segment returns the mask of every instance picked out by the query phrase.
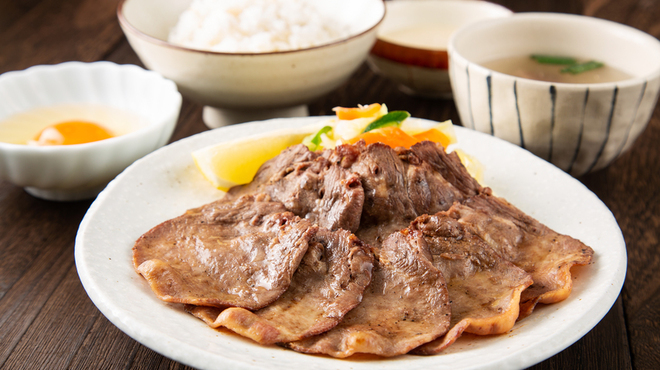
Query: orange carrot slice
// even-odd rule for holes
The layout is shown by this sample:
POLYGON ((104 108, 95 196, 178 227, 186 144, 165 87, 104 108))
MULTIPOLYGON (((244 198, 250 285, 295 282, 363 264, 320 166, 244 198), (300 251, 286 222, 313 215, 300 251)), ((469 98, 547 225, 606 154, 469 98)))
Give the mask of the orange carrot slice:
POLYGON ((404 132, 404 131, 397 127, 390 126, 377 129, 359 135, 348 141, 352 144, 360 140, 365 140, 366 144, 371 144, 376 142, 380 142, 394 148, 400 146, 408 148, 420 140, 418 140, 404 132))
POLYGON ((435 128, 432 128, 428 130, 411 136, 419 141, 427 140, 439 143, 445 148, 446 148, 455 141, 449 136, 445 133, 435 128))
POLYGON ((365 106, 361 106, 354 108, 336 107, 332 109, 335 111, 337 118, 341 120, 350 120, 358 118, 371 117, 378 113, 381 108, 381 104, 376 103, 365 106))

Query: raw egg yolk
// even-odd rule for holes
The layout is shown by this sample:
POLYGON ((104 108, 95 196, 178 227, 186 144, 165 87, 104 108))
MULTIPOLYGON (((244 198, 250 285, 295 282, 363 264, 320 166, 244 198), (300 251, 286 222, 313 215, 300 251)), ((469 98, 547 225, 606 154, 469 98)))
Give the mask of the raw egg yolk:
POLYGON ((111 132, 99 125, 91 122, 81 121, 67 121, 49 126, 43 129, 29 144, 41 146, 58 145, 70 145, 88 143, 110 138, 114 136, 111 132))

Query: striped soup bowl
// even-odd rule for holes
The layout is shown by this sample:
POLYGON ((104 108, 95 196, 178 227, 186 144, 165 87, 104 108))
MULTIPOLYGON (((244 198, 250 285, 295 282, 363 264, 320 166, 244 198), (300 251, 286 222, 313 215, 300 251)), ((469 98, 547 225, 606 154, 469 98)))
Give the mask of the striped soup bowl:
POLYGON ((509 17, 493 19, 466 26, 456 31, 449 41, 448 52, 450 61, 449 72, 454 98, 462 123, 466 127, 487 133, 521 146, 574 176, 578 176, 604 168, 629 149, 646 127, 656 105, 660 88, 660 41, 650 35, 628 26, 605 20, 584 16, 548 13, 520 13, 509 17), (632 77, 617 82, 601 83, 555 83, 516 77, 488 69, 480 64, 507 57, 526 56, 533 54, 564 55, 580 59, 597 60, 624 72, 632 77))

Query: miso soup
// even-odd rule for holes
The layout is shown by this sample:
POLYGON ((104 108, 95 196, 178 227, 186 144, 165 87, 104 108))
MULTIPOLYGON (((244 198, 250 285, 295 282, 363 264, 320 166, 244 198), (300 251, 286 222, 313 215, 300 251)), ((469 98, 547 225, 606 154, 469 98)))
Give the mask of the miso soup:
POLYGON ((548 57, 550 61, 554 58, 557 63, 547 62, 541 62, 531 56, 516 56, 493 60, 480 64, 489 69, 502 73, 518 77, 542 81, 562 83, 601 83, 622 81, 631 78, 632 76, 618 69, 611 67, 606 64, 585 60, 562 57, 548 57), (569 67, 582 65, 590 62, 595 64, 596 68, 580 72, 580 68, 572 69, 578 73, 573 73, 569 71, 569 67), (563 63, 561 59, 565 60, 563 63))

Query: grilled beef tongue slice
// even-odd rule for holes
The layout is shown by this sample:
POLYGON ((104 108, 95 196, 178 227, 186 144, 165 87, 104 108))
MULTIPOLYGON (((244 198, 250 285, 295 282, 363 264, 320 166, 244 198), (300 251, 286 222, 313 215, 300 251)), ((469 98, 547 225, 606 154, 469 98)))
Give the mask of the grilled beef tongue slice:
POLYGON ((531 274, 534 283, 522 293, 520 317, 522 318, 530 314, 537 303, 551 304, 568 298, 572 289, 572 278, 570 270, 574 265, 585 265, 591 262, 594 250, 570 236, 559 234, 521 211, 503 199, 492 195, 487 191, 477 196, 473 197, 461 204, 455 205, 451 211, 454 217, 469 230, 483 239, 505 259, 531 274))
POLYGON ((357 173, 364 189, 364 204, 359 229, 356 233, 362 240, 377 248, 386 237, 395 231, 405 228, 418 216, 448 210, 454 202, 462 201, 479 193, 482 188, 469 174, 455 153, 447 154, 441 145, 428 141, 413 145, 410 149, 400 148, 393 149, 386 145, 379 143, 365 145, 364 140, 352 145, 342 145, 331 151, 326 151, 323 155, 333 163, 357 173))
POLYGON ((144 276, 157 296, 164 301, 171 302, 220 307, 233 306, 256 309, 266 306, 276 300, 289 286, 292 277, 318 227, 286 211, 282 203, 270 201, 267 195, 258 194, 241 197, 233 201, 221 200, 188 211, 183 215, 165 222, 153 228, 138 239, 133 248, 133 261, 137 272, 144 276))
POLYGON ((308 166, 312 163, 319 157, 319 153, 311 152, 305 145, 295 145, 285 149, 278 155, 262 164, 251 182, 246 184, 232 187, 227 193, 226 198, 237 198, 243 195, 263 192, 262 189, 272 183, 280 180, 293 171, 298 164, 305 164, 308 166))
POLYGON ((347 314, 337 326, 322 334, 299 341, 287 343, 284 345, 299 352, 325 354, 340 358, 348 357, 356 353, 368 353, 388 357, 404 354, 412 349, 443 335, 447 331, 450 321, 450 307, 445 281, 441 273, 404 234, 398 232, 393 234, 384 241, 380 250, 376 250, 376 257, 371 284, 366 289, 361 303, 347 314))
POLYGON ((301 144, 286 149, 278 156, 266 162, 258 171, 251 183, 234 187, 230 189, 227 195, 227 199, 234 199, 244 194, 259 193, 267 193, 273 200, 282 202, 288 210, 299 216, 328 229, 332 230, 343 229, 355 232, 359 227, 364 198, 364 193, 359 177, 355 174, 340 166, 335 165, 318 153, 309 151, 307 147, 301 144))
POLYGON ((371 272, 373 265, 373 256, 369 248, 350 232, 343 230, 333 232, 326 229, 320 229, 311 241, 310 245, 297 270, 287 291, 274 302, 266 307, 253 312, 240 308, 229 308, 221 312, 220 309, 188 305, 187 310, 213 327, 224 326, 244 336, 263 344, 296 341, 327 331, 338 324, 347 312, 360 303, 364 291, 371 279, 371 272))
POLYGON ((411 240, 422 240, 426 243, 418 243, 419 247, 425 250, 425 254, 442 273, 446 281, 452 311, 450 329, 447 334, 416 349, 412 353, 427 355, 437 353, 448 347, 465 332, 481 335, 505 333, 513 327, 518 317, 521 292, 533 283, 529 274, 505 260, 480 238, 470 232, 446 212, 442 212, 435 215, 423 215, 413 221, 407 232, 411 240))

